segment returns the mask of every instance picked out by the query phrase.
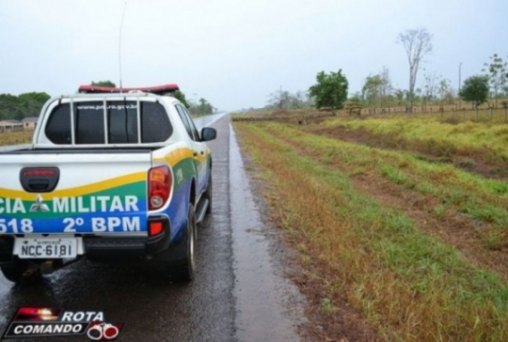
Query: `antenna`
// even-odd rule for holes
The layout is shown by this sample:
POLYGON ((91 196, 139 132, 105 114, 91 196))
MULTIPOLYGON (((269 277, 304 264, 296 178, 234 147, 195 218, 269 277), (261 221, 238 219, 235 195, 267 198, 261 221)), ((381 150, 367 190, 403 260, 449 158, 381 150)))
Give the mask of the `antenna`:
POLYGON ((119 31, 119 36, 118 55, 119 75, 119 85, 120 91, 121 93, 123 87, 122 78, 122 36, 124 20, 126 10, 127 2, 125 0, 122 12, 121 21, 119 31))

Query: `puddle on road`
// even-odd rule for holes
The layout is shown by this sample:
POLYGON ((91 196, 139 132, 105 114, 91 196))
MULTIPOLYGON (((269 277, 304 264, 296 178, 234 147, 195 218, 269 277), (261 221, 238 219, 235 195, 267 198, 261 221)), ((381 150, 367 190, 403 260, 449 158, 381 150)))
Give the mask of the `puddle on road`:
POLYGON ((302 302, 300 293, 294 285, 280 275, 282 271, 277 269, 270 253, 270 240, 266 237, 270 233, 261 221, 259 212, 250 189, 248 177, 244 168, 238 144, 236 140, 234 130, 230 126, 230 185, 231 219, 233 239, 233 248, 235 275, 235 295, 237 303, 237 337, 239 341, 298 341, 297 326, 304 316, 304 310, 298 303, 302 302))

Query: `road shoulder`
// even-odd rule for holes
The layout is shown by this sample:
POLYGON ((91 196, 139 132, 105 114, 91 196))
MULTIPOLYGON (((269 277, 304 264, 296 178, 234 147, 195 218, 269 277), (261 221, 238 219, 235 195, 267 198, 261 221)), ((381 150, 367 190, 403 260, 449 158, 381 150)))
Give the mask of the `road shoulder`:
POLYGON ((233 128, 230 127, 230 184, 231 216, 233 231, 233 247, 235 278, 235 284, 234 293, 236 298, 237 314, 236 312, 237 339, 241 341, 299 341, 298 329, 304 322, 304 298, 300 293, 297 287, 287 278, 287 255, 275 229, 264 216, 252 191, 251 186, 233 128))

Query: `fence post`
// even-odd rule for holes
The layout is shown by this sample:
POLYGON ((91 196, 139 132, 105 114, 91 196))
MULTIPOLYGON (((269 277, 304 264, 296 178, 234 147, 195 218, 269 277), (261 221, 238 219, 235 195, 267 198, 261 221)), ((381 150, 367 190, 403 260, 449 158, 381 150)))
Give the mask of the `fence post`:
POLYGON ((504 110, 504 121, 505 123, 508 122, 508 101, 506 100, 505 99, 502 103, 504 110))

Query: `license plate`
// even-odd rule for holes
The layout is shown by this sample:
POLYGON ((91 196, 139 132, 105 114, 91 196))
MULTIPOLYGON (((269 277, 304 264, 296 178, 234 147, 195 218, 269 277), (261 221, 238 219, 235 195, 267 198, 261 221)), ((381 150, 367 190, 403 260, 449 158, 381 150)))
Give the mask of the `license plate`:
POLYGON ((14 246, 14 254, 18 256, 21 259, 40 259, 63 258, 74 258, 77 256, 78 248, 78 242, 77 238, 67 237, 32 237, 28 238, 16 238, 14 246))

